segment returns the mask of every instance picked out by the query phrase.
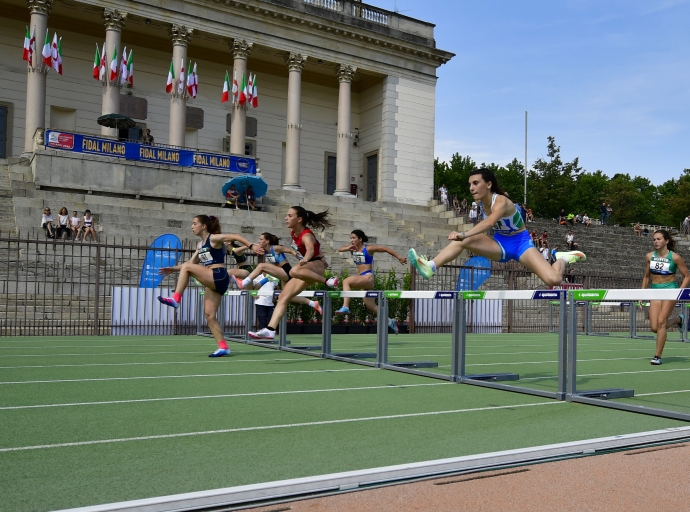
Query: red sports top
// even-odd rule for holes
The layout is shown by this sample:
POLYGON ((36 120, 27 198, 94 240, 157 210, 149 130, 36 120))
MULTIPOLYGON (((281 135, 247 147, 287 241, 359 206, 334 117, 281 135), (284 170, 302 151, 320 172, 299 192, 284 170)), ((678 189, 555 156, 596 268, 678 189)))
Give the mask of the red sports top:
POLYGON ((318 240, 310 229, 306 228, 298 235, 300 236, 295 236, 295 231, 291 231, 292 242, 291 243, 291 247, 296 251, 303 257, 306 253, 306 248, 302 240, 305 234, 311 234, 314 238, 315 241, 314 246, 314 253, 311 259, 321 256, 320 249, 320 244, 318 240))

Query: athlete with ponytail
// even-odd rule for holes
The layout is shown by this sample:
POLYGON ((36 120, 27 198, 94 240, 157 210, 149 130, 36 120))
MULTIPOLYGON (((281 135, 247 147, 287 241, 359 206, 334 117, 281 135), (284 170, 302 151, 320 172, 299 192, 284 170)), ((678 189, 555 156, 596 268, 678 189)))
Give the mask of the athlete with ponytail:
POLYGON ((560 285, 567 264, 586 260, 585 254, 579 251, 559 252, 555 254, 556 260, 551 266, 535 248, 518 209, 501 188, 494 173, 490 169, 482 168, 471 172, 469 178, 470 191, 474 199, 480 206, 482 220, 466 232, 451 232, 447 238, 452 241, 430 262, 425 256, 418 256, 414 249, 409 250, 408 259, 424 278, 429 279, 434 275, 438 267, 456 259, 465 250, 488 258, 494 261, 506 262, 512 260, 518 261, 537 275, 546 284, 552 286, 560 285), (491 229, 495 230, 493 236, 482 234, 491 229))
MULTIPOLYGON (((350 252, 357 269, 358 274, 346 278, 343 282, 343 291, 349 291, 354 288, 361 290, 374 290, 375 278, 373 268, 373 254, 382 252, 387 253, 395 258, 403 265, 407 264, 407 259, 398 255, 395 251, 385 246, 371 245, 367 245, 368 238, 362 230, 356 229, 351 232, 350 239, 350 244, 339 248, 337 252, 350 252)), ((370 298, 363 299, 366 308, 378 315, 378 307, 374 299, 370 298)), ((346 297, 341 308, 334 313, 341 315, 346 315, 350 313, 349 307, 351 298, 346 297)), ((397 334, 398 332, 398 327, 394 318, 388 318, 389 327, 397 334)))
POLYGON ((249 336, 255 339, 274 339, 278 325, 287 310, 287 304, 309 286, 315 283, 325 284, 329 287, 338 287, 338 277, 328 279, 324 277, 326 266, 325 260, 320 250, 320 245, 311 228, 323 230, 327 227, 331 227, 332 223, 328 220, 329 216, 329 211, 315 213, 307 210, 300 206, 293 206, 288 211, 285 218, 286 226, 291 229, 291 248, 298 253, 299 264, 291 269, 289 273, 290 279, 285 286, 279 298, 270 322, 267 327, 255 332, 248 332, 249 336))
MULTIPOLYGON (((292 268, 285 255, 290 254, 298 258, 302 256, 291 248, 285 247, 279 245, 279 238, 271 233, 265 232, 260 235, 258 244, 264 251, 266 262, 260 264, 242 279, 232 276, 239 289, 244 289, 254 282, 254 280, 262 274, 271 276, 283 282, 283 287, 291 279, 290 272, 292 268)), ((303 297, 294 297, 291 302, 295 303, 308 305, 313 308, 320 314, 322 314, 322 309, 318 301, 303 297)), ((258 283, 259 288, 268 282, 269 278, 264 276, 258 283)))
MULTIPOLYGON (((231 242, 239 242, 248 246, 253 245, 241 235, 227 234, 221 234, 221 227, 218 219, 214 216, 198 215, 193 218, 191 228, 193 233, 200 238, 202 242, 197 250, 187 262, 173 267, 168 267, 160 269, 159 273, 164 275, 179 272, 176 289, 172 297, 165 297, 159 296, 157 300, 166 305, 177 309, 191 276, 206 287, 204 298, 204 310, 207 323, 218 344, 218 349, 208 357, 216 357, 227 356, 230 352, 227 344, 223 337, 222 327, 216 318, 217 311, 230 282, 229 274, 225 266, 225 257, 226 251, 224 243, 231 242)), ((254 251, 261 255, 264 251, 259 247, 254 251)))
MULTIPOLYGON (((683 259, 675 250, 675 241, 667 230, 659 229, 653 233, 653 245, 655 250, 646 255, 646 266, 641 288, 646 288, 651 284, 651 289, 677 289, 678 285, 674 276, 679 270, 683 277, 681 288, 687 288, 690 284, 690 275, 683 259)), ((676 304, 676 300, 650 300, 649 317, 651 330, 656 333, 656 350, 655 355, 650 362, 653 365, 662 365, 661 357, 667 336, 667 330, 676 324, 682 330, 685 318, 682 314, 672 320, 668 320, 676 304)))

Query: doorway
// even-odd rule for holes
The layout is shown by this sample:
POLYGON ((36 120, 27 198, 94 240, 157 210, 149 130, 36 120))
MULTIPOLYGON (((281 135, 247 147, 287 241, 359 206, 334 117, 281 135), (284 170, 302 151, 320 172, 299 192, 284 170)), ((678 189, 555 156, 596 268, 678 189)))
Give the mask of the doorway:
POLYGON ((336 189, 336 156, 330 155, 326 155, 326 194, 333 195, 336 189))
POLYGON ((365 200, 367 201, 374 202, 378 200, 378 153, 366 157, 365 190, 365 200))
POLYGON ((7 106, 0 105, 0 159, 6 159, 8 154, 7 148, 8 136, 8 116, 9 110, 7 106))

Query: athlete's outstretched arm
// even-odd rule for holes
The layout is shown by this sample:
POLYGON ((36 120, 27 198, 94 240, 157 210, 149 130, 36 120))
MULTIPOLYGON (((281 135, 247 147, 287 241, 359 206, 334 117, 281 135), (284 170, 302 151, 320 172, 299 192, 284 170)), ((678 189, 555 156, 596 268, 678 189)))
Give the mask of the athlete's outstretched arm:
POLYGON ((336 250, 338 251, 336 252, 346 252, 351 251, 353 250, 353 246, 351 244, 349 245, 342 246, 336 250))
MULTIPOLYGON (((181 268, 185 263, 181 263, 173 267, 167 267, 159 269, 159 274, 167 275, 175 272, 179 272, 181 268)), ((198 249, 186 263, 198 264, 199 260, 198 255, 198 249)))
POLYGON ((237 242, 242 244, 248 247, 253 249, 256 254, 264 254, 264 250, 257 244, 254 244, 244 237, 238 234, 213 234, 210 238, 211 244, 218 244, 230 242, 237 242))
POLYGON ((486 219, 483 219, 465 233, 464 238, 462 237, 461 233, 453 231, 448 236, 449 240, 461 241, 467 237, 482 233, 491 229, 505 214, 506 209, 513 204, 509 199, 502 195, 498 195, 494 204, 492 212, 486 219))
POLYGON ((398 260, 403 265, 407 264, 407 258, 399 256, 394 250, 390 248, 385 246, 374 245, 372 246, 367 246, 367 251, 370 253, 379 253, 383 252, 389 254, 398 260))
POLYGON ((274 252, 278 253, 289 254, 297 258, 298 256, 298 252, 293 249, 289 247, 279 245, 275 245, 277 246, 274 246, 274 252))

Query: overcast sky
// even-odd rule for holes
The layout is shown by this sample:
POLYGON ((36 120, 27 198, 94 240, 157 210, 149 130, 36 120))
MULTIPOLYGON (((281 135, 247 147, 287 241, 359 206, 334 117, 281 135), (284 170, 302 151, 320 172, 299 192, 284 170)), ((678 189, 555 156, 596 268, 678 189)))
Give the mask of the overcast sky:
MULTIPOLYGON (((617 173, 646 176, 656 185, 690 168, 690 0, 397 0, 397 9, 406 15, 434 23, 437 46, 457 55, 438 70, 435 156, 447 161, 455 151, 481 162, 506 164, 515 157, 524 160, 524 111, 529 111, 528 164, 546 155, 546 136, 554 135, 566 161, 579 155, 581 164, 587 171, 601 170, 610 177, 617 173)), ((393 11, 395 0, 368 0, 373 4, 393 11)))

